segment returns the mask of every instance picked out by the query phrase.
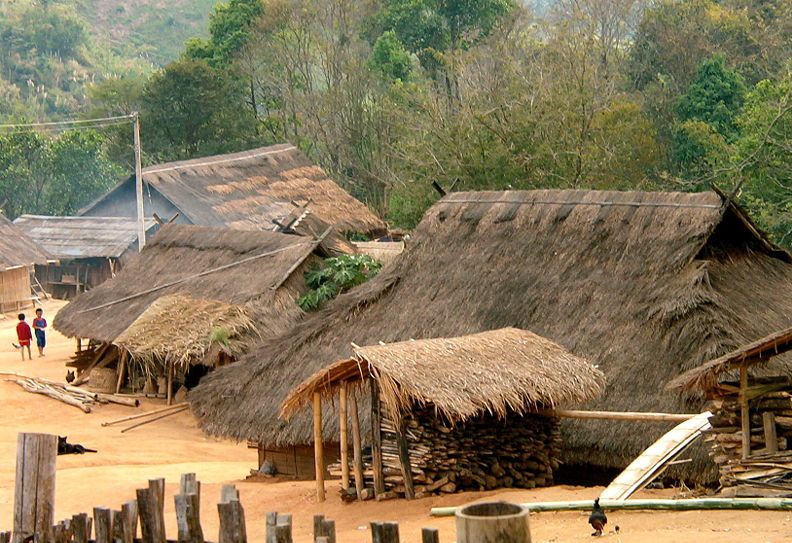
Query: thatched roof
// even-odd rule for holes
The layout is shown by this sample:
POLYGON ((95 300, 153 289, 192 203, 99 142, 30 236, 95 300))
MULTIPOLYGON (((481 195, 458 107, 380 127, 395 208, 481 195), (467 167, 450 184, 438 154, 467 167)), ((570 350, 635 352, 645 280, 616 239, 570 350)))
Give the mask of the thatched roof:
POLYGON ((178 293, 164 296, 156 300, 123 332, 115 339, 114 344, 128 351, 133 359, 146 363, 166 361, 184 367, 203 362, 212 346, 218 346, 236 358, 244 351, 239 339, 247 335, 256 333, 255 324, 244 307, 214 300, 198 299, 185 294, 178 293))
MULTIPOLYGON (((191 224, 242 229, 272 230, 276 221, 288 215, 293 207, 292 202, 311 202, 312 210, 337 229, 372 234, 384 231, 386 225, 365 206, 333 181, 320 167, 314 164, 293 144, 281 144, 237 153, 200 158, 151 166, 143 170, 143 180, 148 190, 155 190, 168 199, 191 224)), ((134 183, 134 177, 129 177, 108 193, 81 211, 82 216, 104 201, 125 190, 127 184, 134 183)))
MULTIPOLYGON (((56 315, 53 326, 67 336, 90 338, 105 342, 113 342, 155 301, 166 295, 181 294, 204 300, 213 300, 246 307, 261 333, 276 334, 289 328, 303 313, 293 301, 305 289, 302 272, 312 259, 313 242, 311 238, 272 232, 235 230, 172 224, 163 227, 138 256, 130 261, 114 278, 77 297, 56 315), (291 271, 281 288, 272 289, 291 271)), ((193 316, 188 305, 182 312, 181 318, 188 322, 193 316)))
POLYGON ((668 383, 667 389, 696 389, 707 390, 716 387, 720 378, 740 368, 768 362, 771 358, 792 350, 792 327, 790 327, 773 333, 763 338, 745 345, 720 357, 688 371, 668 383))
MULTIPOLYGON (((287 424, 278 418, 281 403, 292 388, 329 363, 352 356, 351 342, 361 345, 435 337, 452 337, 505 327, 529 329, 599 366, 609 382, 605 394, 585 406, 593 409, 690 413, 701 406, 699 401, 663 390, 667 382, 681 373, 756 338, 788 325, 792 309, 792 267, 789 255, 768 243, 737 208, 712 192, 699 194, 539 190, 448 194, 426 213, 401 258, 368 282, 341 296, 283 337, 263 343, 237 365, 214 373, 199 386, 191 404, 208 433, 238 439, 254 439, 271 445, 311 443, 311 420, 298 414, 287 424)), ((579 421, 564 423, 565 461, 623 468, 667 429, 657 423, 579 421)), ((337 434, 337 422, 329 414, 325 420, 328 438, 337 434)), ((702 469, 709 460, 701 455, 685 469, 702 469)))
MULTIPOLYGON (((134 244, 137 248, 137 222, 132 219, 116 217, 85 217, 22 215, 13 222, 26 232, 30 237, 50 254, 59 259, 106 258, 118 258, 134 244)), ((147 219, 144 224, 148 231, 156 225, 152 219, 147 219)))
POLYGON ((5 216, 0 214, 0 272, 15 268, 31 266, 35 264, 45 264, 53 258, 28 235, 23 229, 9 221, 5 216))
POLYGON ((287 416, 294 413, 300 406, 309 404, 315 391, 332 396, 341 383, 360 381, 374 377, 380 389, 381 397, 392 413, 407 413, 415 405, 433 405, 437 412, 451 422, 463 421, 485 412, 504 418, 509 412, 525 413, 541 406, 551 407, 568 402, 582 402, 596 397, 604 390, 605 379, 602 373, 583 359, 572 354, 557 344, 530 332, 512 327, 454 338, 438 338, 354 348, 354 357, 339 361, 311 376, 291 392, 284 402, 282 411, 287 416))

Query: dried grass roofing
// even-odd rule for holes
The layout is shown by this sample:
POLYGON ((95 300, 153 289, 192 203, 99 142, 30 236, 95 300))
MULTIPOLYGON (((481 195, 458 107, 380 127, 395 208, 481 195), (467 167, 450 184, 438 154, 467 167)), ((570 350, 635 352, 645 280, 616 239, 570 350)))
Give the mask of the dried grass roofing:
MULTIPOLYGON (((311 419, 299 414, 286 423, 279 418, 281 404, 291 389, 328 364, 353 355, 350 342, 362 345, 436 337, 453 337, 506 327, 529 329, 599 366, 609 382, 604 394, 584 406, 595 410, 690 412, 701 406, 700 400, 663 390, 667 383, 676 376, 753 339, 789 325, 792 308, 792 267, 789 255, 766 242, 739 209, 712 192, 694 194, 557 190, 451 193, 428 210, 402 256, 372 280, 343 295, 278 339, 263 342, 236 365, 214 372, 191 395, 190 404, 208 433, 238 439, 251 439, 273 446, 311 443, 311 419)), ((565 460, 609 467, 625 467, 664 431, 663 424, 634 422, 565 421, 565 460)), ((711 464, 704 454, 683 468, 697 474, 711 464)), ((328 438, 337 435, 337 421, 329 412, 324 421, 328 438)))
POLYGON ((720 357, 688 371, 668 383, 667 389, 695 389, 708 390, 717 386, 719 378, 739 368, 767 362, 774 357, 792 350, 792 327, 776 332, 741 347, 720 357))
POLYGON ((284 402, 282 412, 287 415, 293 414, 300 406, 309 404, 315 391, 331 396, 342 383, 358 381, 373 377, 378 383, 383 400, 392 413, 407 413, 415 404, 424 405, 430 404, 449 421, 463 421, 485 412, 504 418, 508 412, 524 413, 541 406, 552 407, 565 402, 581 402, 594 398, 604 390, 605 376, 585 360, 572 354, 557 344, 528 331, 506 328, 455 338, 434 338, 355 348, 354 357, 337 362, 311 376, 291 392, 284 402))
POLYGON ((234 356, 241 354, 242 349, 235 349, 238 337, 256 333, 255 324, 243 307, 214 300, 199 299, 181 293, 164 296, 156 300, 123 332, 113 343, 128 351, 133 358, 146 363, 153 363, 157 361, 166 361, 182 366, 187 366, 202 362, 213 344, 212 332, 221 328, 228 335, 229 344, 221 346, 234 356))
MULTIPOLYGON (((236 153, 188 160, 152 166, 143 170, 143 182, 160 193, 176 207, 191 224, 242 229, 273 229, 274 221, 287 216, 293 208, 292 202, 311 202, 312 210, 326 221, 339 229, 369 234, 384 231, 386 226, 368 207, 353 197, 336 183, 318 166, 310 162, 302 152, 291 144, 282 144, 236 153)), ((127 183, 135 182, 131 176, 107 194, 80 212, 87 213, 105 199, 110 198, 127 183)))
MULTIPOLYGON (((66 336, 88 338, 111 343, 157 299, 167 295, 180 293, 196 298, 219 301, 249 308, 251 317, 261 331, 274 334, 286 331, 303 313, 293 301, 305 288, 302 272, 312 261, 313 239, 305 237, 264 231, 244 231, 187 225, 165 225, 138 256, 134 258, 112 279, 77 297, 57 313, 53 326, 66 336), (291 271, 283 286, 272 290, 291 271), (151 291, 160 286, 166 287, 151 291)), ((185 312, 183 319, 190 319, 190 314, 185 312)))
POLYGON ((0 272, 15 268, 31 266, 35 264, 45 264, 53 258, 28 235, 23 229, 9 221, 5 216, 0 214, 0 272))
MULTIPOLYGON (((13 222, 23 230, 48 253, 59 259, 102 258, 118 258, 137 241, 138 231, 135 219, 116 217, 85 217, 22 215, 13 222)), ((145 224, 147 231, 155 226, 153 219, 146 219, 145 224)))

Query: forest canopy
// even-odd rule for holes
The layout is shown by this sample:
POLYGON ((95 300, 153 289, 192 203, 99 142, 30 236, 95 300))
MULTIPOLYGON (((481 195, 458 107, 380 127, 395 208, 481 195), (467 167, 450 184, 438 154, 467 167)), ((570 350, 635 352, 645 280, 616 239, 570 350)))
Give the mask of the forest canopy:
MULTIPOLYGON (((188 158, 286 141, 299 145, 339 182, 397 226, 412 227, 438 195, 431 182, 453 190, 575 188, 701 191, 715 186, 739 199, 780 244, 792 245, 792 3, 785 0, 557 0, 533 7, 513 0, 230 0, 214 5, 206 36, 187 39, 178 58, 152 71, 115 69, 103 74, 85 72, 87 34, 75 14, 63 5, 33 5, 13 19, 0 20, 0 39, 10 47, 0 60, 0 120, 44 120, 64 114, 87 117, 141 112, 144 157, 148 163, 188 158), (34 70, 44 70, 53 80, 43 88, 25 83, 34 70), (48 109, 26 107, 34 100, 52 102, 48 109)), ((113 126, 91 140, 96 159, 84 191, 103 190, 115 169, 128 171, 131 164, 130 130, 113 126)), ((45 177, 47 183, 73 183, 55 174, 33 174, 23 151, 32 147, 22 134, 10 134, 0 141, 0 162, 13 162, 15 170, 0 178, 0 191, 45 177)), ((22 206, 8 200, 3 211, 73 209, 73 200, 43 191, 36 203, 22 206)), ((43 147, 49 148, 68 137, 64 133, 43 147)), ((47 171, 69 171, 52 163, 47 171)))

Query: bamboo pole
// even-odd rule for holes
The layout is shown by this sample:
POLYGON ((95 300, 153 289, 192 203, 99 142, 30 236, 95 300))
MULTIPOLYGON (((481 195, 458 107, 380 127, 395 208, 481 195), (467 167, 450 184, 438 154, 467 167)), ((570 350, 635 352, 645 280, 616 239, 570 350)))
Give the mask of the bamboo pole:
POLYGON ((129 356, 129 352, 125 348, 121 354, 119 363, 118 368, 118 375, 115 392, 116 394, 120 393, 124 380, 126 372, 127 359, 129 356))
POLYGON ((741 411, 742 452, 742 458, 747 459, 750 455, 750 424, 749 405, 747 396, 748 380, 748 371, 747 366, 743 365, 740 368, 740 382, 739 399, 741 411))
POLYGON ((150 411, 120 418, 105 422, 100 425, 104 427, 120 423, 145 417, 167 411, 175 410, 181 407, 187 406, 187 402, 183 402, 171 406, 160 408, 150 411))
MULTIPOLYGON (((600 505, 603 509, 610 510, 727 510, 792 510, 792 499, 788 498, 699 498, 697 499, 640 499, 618 500, 601 500, 600 505)), ((579 500, 563 502, 537 502, 520 504, 531 512, 576 511, 590 511, 594 500, 579 500)), ((430 514, 435 517, 451 516, 455 515, 457 510, 466 506, 456 507, 442 507, 432 508, 430 514)))
POLYGON ((548 416, 566 418, 612 420, 646 421, 667 422, 683 422, 697 415, 697 414, 656 413, 650 412, 626 412, 604 411, 569 410, 563 409, 547 409, 543 410, 539 410, 537 414, 548 416))
POLYGON ((342 473, 341 487, 345 490, 349 489, 349 466, 348 443, 347 418, 347 387, 346 383, 341 383, 339 390, 339 416, 340 438, 340 458, 342 473))
POLYGON ((384 493, 385 489, 382 465, 381 436, 381 408, 378 384, 374 379, 370 379, 370 385, 372 409, 371 423, 372 441, 372 464, 375 496, 378 496, 384 493))
POLYGON ((322 414, 321 397, 320 393, 316 392, 313 395, 313 418, 315 465, 316 481, 316 491, 318 501, 323 502, 325 499, 324 476, 324 461, 322 431, 322 414))
POLYGON ((182 412, 188 409, 187 405, 185 403, 182 407, 173 410, 160 415, 151 419, 136 423, 131 426, 122 429, 120 433, 124 433, 131 430, 139 427, 171 416, 182 412))
POLYGON ((167 386, 166 395, 166 403, 168 406, 172 405, 173 372, 174 372, 173 362, 168 360, 167 365, 167 373, 166 388, 167 386))
POLYGON ((349 408, 351 415, 353 450, 353 464, 356 492, 358 500, 363 500, 364 480, 364 470, 362 456, 362 445, 356 394, 353 390, 349 397, 349 408))

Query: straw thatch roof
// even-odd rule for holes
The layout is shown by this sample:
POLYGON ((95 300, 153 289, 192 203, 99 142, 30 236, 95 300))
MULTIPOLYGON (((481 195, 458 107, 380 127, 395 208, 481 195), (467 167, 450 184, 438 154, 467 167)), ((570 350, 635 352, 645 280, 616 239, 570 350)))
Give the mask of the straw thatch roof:
POLYGON ((311 376, 290 393, 284 402, 282 412, 288 416, 311 401, 315 391, 332 396, 341 383, 359 381, 373 377, 378 383, 382 398, 391 413, 407 413, 415 405, 433 405, 437 412, 452 422, 463 421, 485 412, 504 418, 508 412, 526 413, 541 406, 552 407, 563 402, 583 402, 599 395, 604 390, 605 376, 585 360, 572 354, 557 344, 528 331, 505 328, 497 330, 453 338, 438 338, 354 348, 354 357, 339 361, 311 376))
MULTIPOLYGON (((138 256, 130 261, 114 278, 77 297, 56 315, 53 326, 67 336, 90 338, 104 342, 113 342, 157 300, 167 295, 183 294, 199 300, 213 300, 244 307, 262 335, 284 332, 303 314, 294 301, 305 288, 302 272, 312 262, 313 240, 306 237, 263 231, 237 231, 226 229, 172 224, 163 227, 138 256), (287 280, 278 289, 271 288, 284 279, 290 270, 287 280)), ((202 322, 200 312, 204 302, 197 301, 183 307, 180 314, 181 326, 162 332, 178 334, 185 322, 195 318, 202 322)))
POLYGON ((0 272, 14 268, 27 267, 36 264, 46 264, 53 257, 35 242, 23 229, 9 221, 5 216, 0 214, 0 272))
MULTIPOLYGON (((385 224, 364 205, 338 185, 318 166, 314 164, 293 144, 281 144, 242 152, 162 164, 146 168, 142 171, 147 206, 151 205, 151 191, 159 193, 176 207, 183 218, 190 224, 241 229, 257 229, 272 230, 275 222, 288 215, 293 207, 292 202, 311 202, 313 211, 339 230, 374 234, 385 231, 385 224)), ((107 194, 80 211, 80 215, 93 214, 114 199, 134 195, 128 186, 134 183, 134 176, 123 181, 107 194)))
POLYGON ((404 241, 392 241, 388 242, 376 241, 370 242, 352 242, 360 253, 366 254, 379 261, 384 265, 391 263, 401 255, 405 247, 404 241))
MULTIPOLYGON (((118 258, 133 245, 137 249, 138 226, 136 220, 119 217, 85 217, 22 215, 14 220, 14 224, 21 228, 37 243, 50 254, 59 259, 106 258, 118 258)), ((145 226, 147 231, 155 227, 155 222, 151 219, 146 219, 145 226)))
POLYGON ((792 350, 792 327, 790 327, 773 333, 763 338, 745 345, 727 354, 688 371, 668 383, 667 389, 696 389, 707 390, 716 387, 719 379, 743 366, 750 366, 767 362, 774 357, 792 350))
POLYGON ((206 358, 212 347, 218 347, 232 357, 237 357, 245 351, 241 339, 256 331, 255 324, 244 307, 213 300, 199 299, 180 293, 163 296, 156 300, 123 332, 115 339, 114 344, 128 351, 133 359, 151 364, 158 360, 184 367, 202 362, 212 365, 206 358))
MULTIPOLYGON (((286 425, 278 416, 281 403, 292 388, 326 365, 353 355, 350 343, 371 344, 434 337, 452 337, 510 326, 534 331, 598 365, 609 381, 605 393, 586 407, 603 410, 689 412, 700 407, 699 400, 663 390, 666 383, 679 374, 756 338, 788 325, 792 307, 792 267, 789 255, 768 243, 737 208, 712 191, 700 194, 539 190, 448 194, 427 212, 402 257, 369 282, 340 297, 283 337, 263 343, 235 367, 220 370, 200 385, 191 403, 206 430, 212 434, 276 445, 311 443, 311 420, 298 414, 286 425)), ((668 428, 658 423, 577 421, 564 423, 565 461, 623 468, 668 428)), ((683 468, 697 473, 709 462, 704 454, 683 468)), ((328 437, 336 435, 337 424, 329 414, 324 421, 328 437)))

